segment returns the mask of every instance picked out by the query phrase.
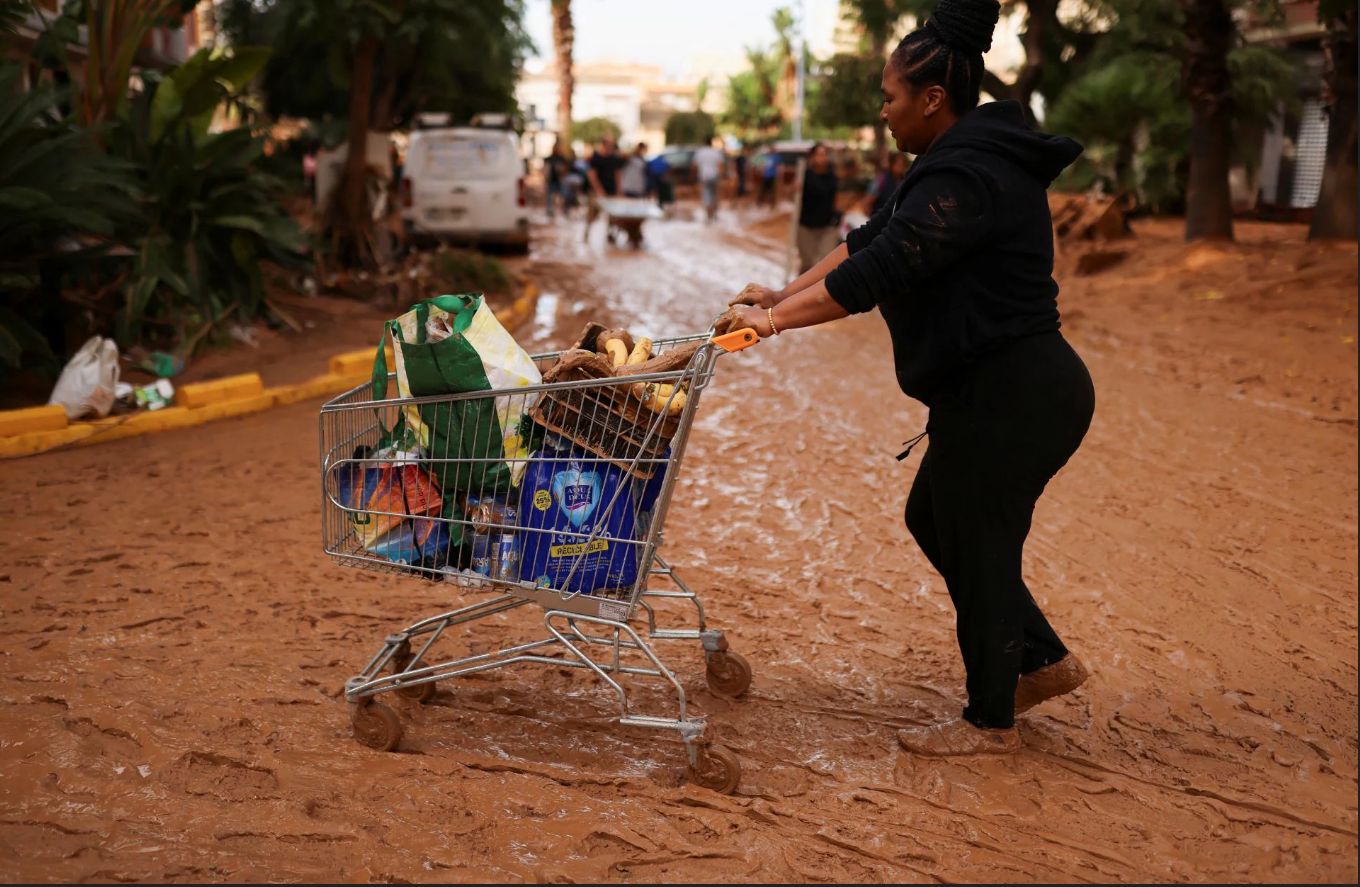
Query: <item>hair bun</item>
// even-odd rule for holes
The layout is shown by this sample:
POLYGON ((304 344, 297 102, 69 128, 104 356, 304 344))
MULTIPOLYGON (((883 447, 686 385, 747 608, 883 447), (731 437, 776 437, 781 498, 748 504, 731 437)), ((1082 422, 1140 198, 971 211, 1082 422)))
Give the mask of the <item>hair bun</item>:
POLYGON ((928 21, 935 29, 943 42, 952 48, 969 53, 983 54, 990 49, 994 30, 999 18, 1000 5, 998 0, 939 0, 928 21))

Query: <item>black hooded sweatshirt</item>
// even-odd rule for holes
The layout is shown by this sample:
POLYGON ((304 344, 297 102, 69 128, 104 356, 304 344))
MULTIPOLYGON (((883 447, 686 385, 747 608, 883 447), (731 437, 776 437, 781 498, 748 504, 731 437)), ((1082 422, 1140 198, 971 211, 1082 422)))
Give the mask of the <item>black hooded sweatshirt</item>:
POLYGON ((1053 257, 1052 224, 1045 189, 1081 152, 1081 146, 1068 138, 1036 132, 1025 121, 1019 103, 1008 101, 984 104, 963 115, 911 167, 889 205, 848 235, 849 258, 825 277, 830 296, 852 314, 880 308, 892 338, 898 383, 905 393, 930 405, 933 396, 952 386, 978 358, 1014 340, 1059 329, 1058 287, 1052 276, 1053 257))

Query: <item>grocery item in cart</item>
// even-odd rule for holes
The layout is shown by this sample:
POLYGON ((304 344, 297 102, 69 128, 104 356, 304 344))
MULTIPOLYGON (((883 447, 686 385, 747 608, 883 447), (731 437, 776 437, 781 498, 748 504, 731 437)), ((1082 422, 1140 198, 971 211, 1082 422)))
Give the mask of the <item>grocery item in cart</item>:
POLYGON ((459 552, 458 539, 454 538, 456 530, 461 531, 462 524, 449 522, 447 508, 440 518, 413 518, 411 522, 418 559, 409 562, 433 569, 440 569, 452 563, 456 564, 459 552))
POLYGON ((637 526, 630 474, 551 435, 532 458, 519 493, 521 524, 520 578, 571 594, 632 587, 637 577, 637 526))
MULTIPOLYGON (((503 327, 480 295, 443 295, 420 303, 385 326, 392 340, 398 395, 403 398, 493 390, 508 391, 538 384, 542 379, 536 364, 503 327)), ((528 447, 520 434, 520 421, 536 400, 535 394, 506 394, 491 398, 477 398, 429 404, 404 404, 397 433, 425 452, 443 490, 468 491, 509 490, 523 474, 528 447), (459 459, 480 460, 468 462, 440 461, 459 459)), ((374 400, 386 397, 388 368, 381 345, 375 357, 372 382, 374 400)))
POLYGON ((416 529, 410 518, 438 515, 444 506, 439 488, 433 477, 407 454, 389 450, 369 451, 366 447, 355 450, 354 459, 339 467, 336 473, 338 501, 350 511, 355 535, 364 549, 394 562, 409 563, 420 557, 420 548, 433 532, 430 528, 422 528, 421 539, 417 542, 416 529))
MULTIPOLYGON (((678 374, 684 371, 696 352, 684 346, 670 350, 680 352, 684 362, 664 354, 636 367, 624 364, 616 369, 607 355, 579 347, 564 351, 543 376, 544 383, 586 382, 584 386, 556 387, 544 393, 531 412, 532 419, 541 427, 571 440, 575 445, 643 479, 650 478, 680 424, 681 412, 653 411, 646 406, 646 383, 640 386, 617 373, 639 371, 650 365, 667 365, 664 371, 678 374)), ((603 329, 597 324, 590 324, 580 342, 593 344, 603 329)))
POLYGON ((516 508, 500 496, 480 497, 469 496, 467 500, 467 514, 472 526, 471 551, 471 570, 493 579, 515 582, 519 580, 519 542, 515 529, 517 522, 516 508))
POLYGON ((666 476, 666 469, 672 458, 671 446, 667 446, 663 454, 666 463, 657 466, 651 478, 644 483, 635 481, 633 485, 636 501, 636 512, 638 520, 638 535, 640 539, 646 535, 666 476))

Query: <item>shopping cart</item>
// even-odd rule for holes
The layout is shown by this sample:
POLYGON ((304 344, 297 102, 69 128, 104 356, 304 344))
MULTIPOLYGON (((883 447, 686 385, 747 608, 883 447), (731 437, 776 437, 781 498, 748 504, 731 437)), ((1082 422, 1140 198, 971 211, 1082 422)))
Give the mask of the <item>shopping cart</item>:
POLYGON ((657 340, 656 354, 689 359, 668 371, 629 376, 599 375, 558 358, 590 354, 578 351, 535 354, 544 383, 524 387, 415 398, 375 398, 370 385, 360 385, 323 405, 320 416, 323 545, 327 555, 340 564, 443 581, 483 599, 422 619, 386 637, 368 664, 344 685, 355 737, 369 748, 392 750, 402 737, 398 713, 374 698, 387 691, 420 703, 432 698, 438 681, 523 663, 586 669, 615 692, 622 725, 675 730, 685 745, 691 781, 719 792, 733 792, 741 776, 738 758, 707 736, 704 719, 690 710, 683 685, 653 649, 652 640, 698 640, 703 648, 709 689, 731 699, 748 689, 752 670, 719 630, 708 626, 700 598, 661 555, 665 520, 696 411, 720 354, 754 345, 758 336, 750 329, 717 336, 706 334, 657 340), (541 609, 546 638, 446 659, 452 629, 531 604, 541 609), (674 715, 635 712, 627 687, 648 678, 668 687, 675 700, 674 715), (694 607, 695 627, 658 628, 658 603, 663 610, 694 607), (519 416, 518 434, 498 441, 495 420, 519 416), (419 450, 402 450, 396 439, 416 427, 419 450))

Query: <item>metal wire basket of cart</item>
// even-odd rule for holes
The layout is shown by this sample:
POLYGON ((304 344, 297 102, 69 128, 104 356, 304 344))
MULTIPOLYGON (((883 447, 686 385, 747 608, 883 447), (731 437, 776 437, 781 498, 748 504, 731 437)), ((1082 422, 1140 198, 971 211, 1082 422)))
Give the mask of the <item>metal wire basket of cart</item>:
MULTIPOLYGON (((755 343, 753 330, 716 337, 709 333, 659 340, 652 345, 663 369, 622 375, 587 347, 532 356, 543 373, 542 384, 423 397, 374 397, 373 386, 361 385, 324 404, 320 416, 323 545, 338 564, 441 581, 466 599, 466 605, 421 619, 387 636, 371 659, 345 686, 355 737, 369 747, 390 751, 400 743, 403 725, 396 711, 374 698, 389 691, 417 703, 430 699, 441 680, 521 664, 585 669, 615 693, 619 724, 676 731, 684 744, 691 781, 723 793, 736 789, 741 767, 733 753, 706 738, 704 719, 689 707, 684 688, 655 649, 655 640, 699 641, 711 691, 732 699, 746 692, 752 668, 706 620, 703 603, 662 554, 666 518, 693 422, 720 355, 755 343), (528 605, 541 617, 544 638, 480 653, 450 649, 458 632, 448 630, 528 605), (639 680, 668 686, 665 711, 637 711, 629 690, 639 680), (681 628, 658 625, 658 617, 692 605, 694 618, 681 628)), ((581 339, 587 343, 602 331, 592 324, 581 339)))

